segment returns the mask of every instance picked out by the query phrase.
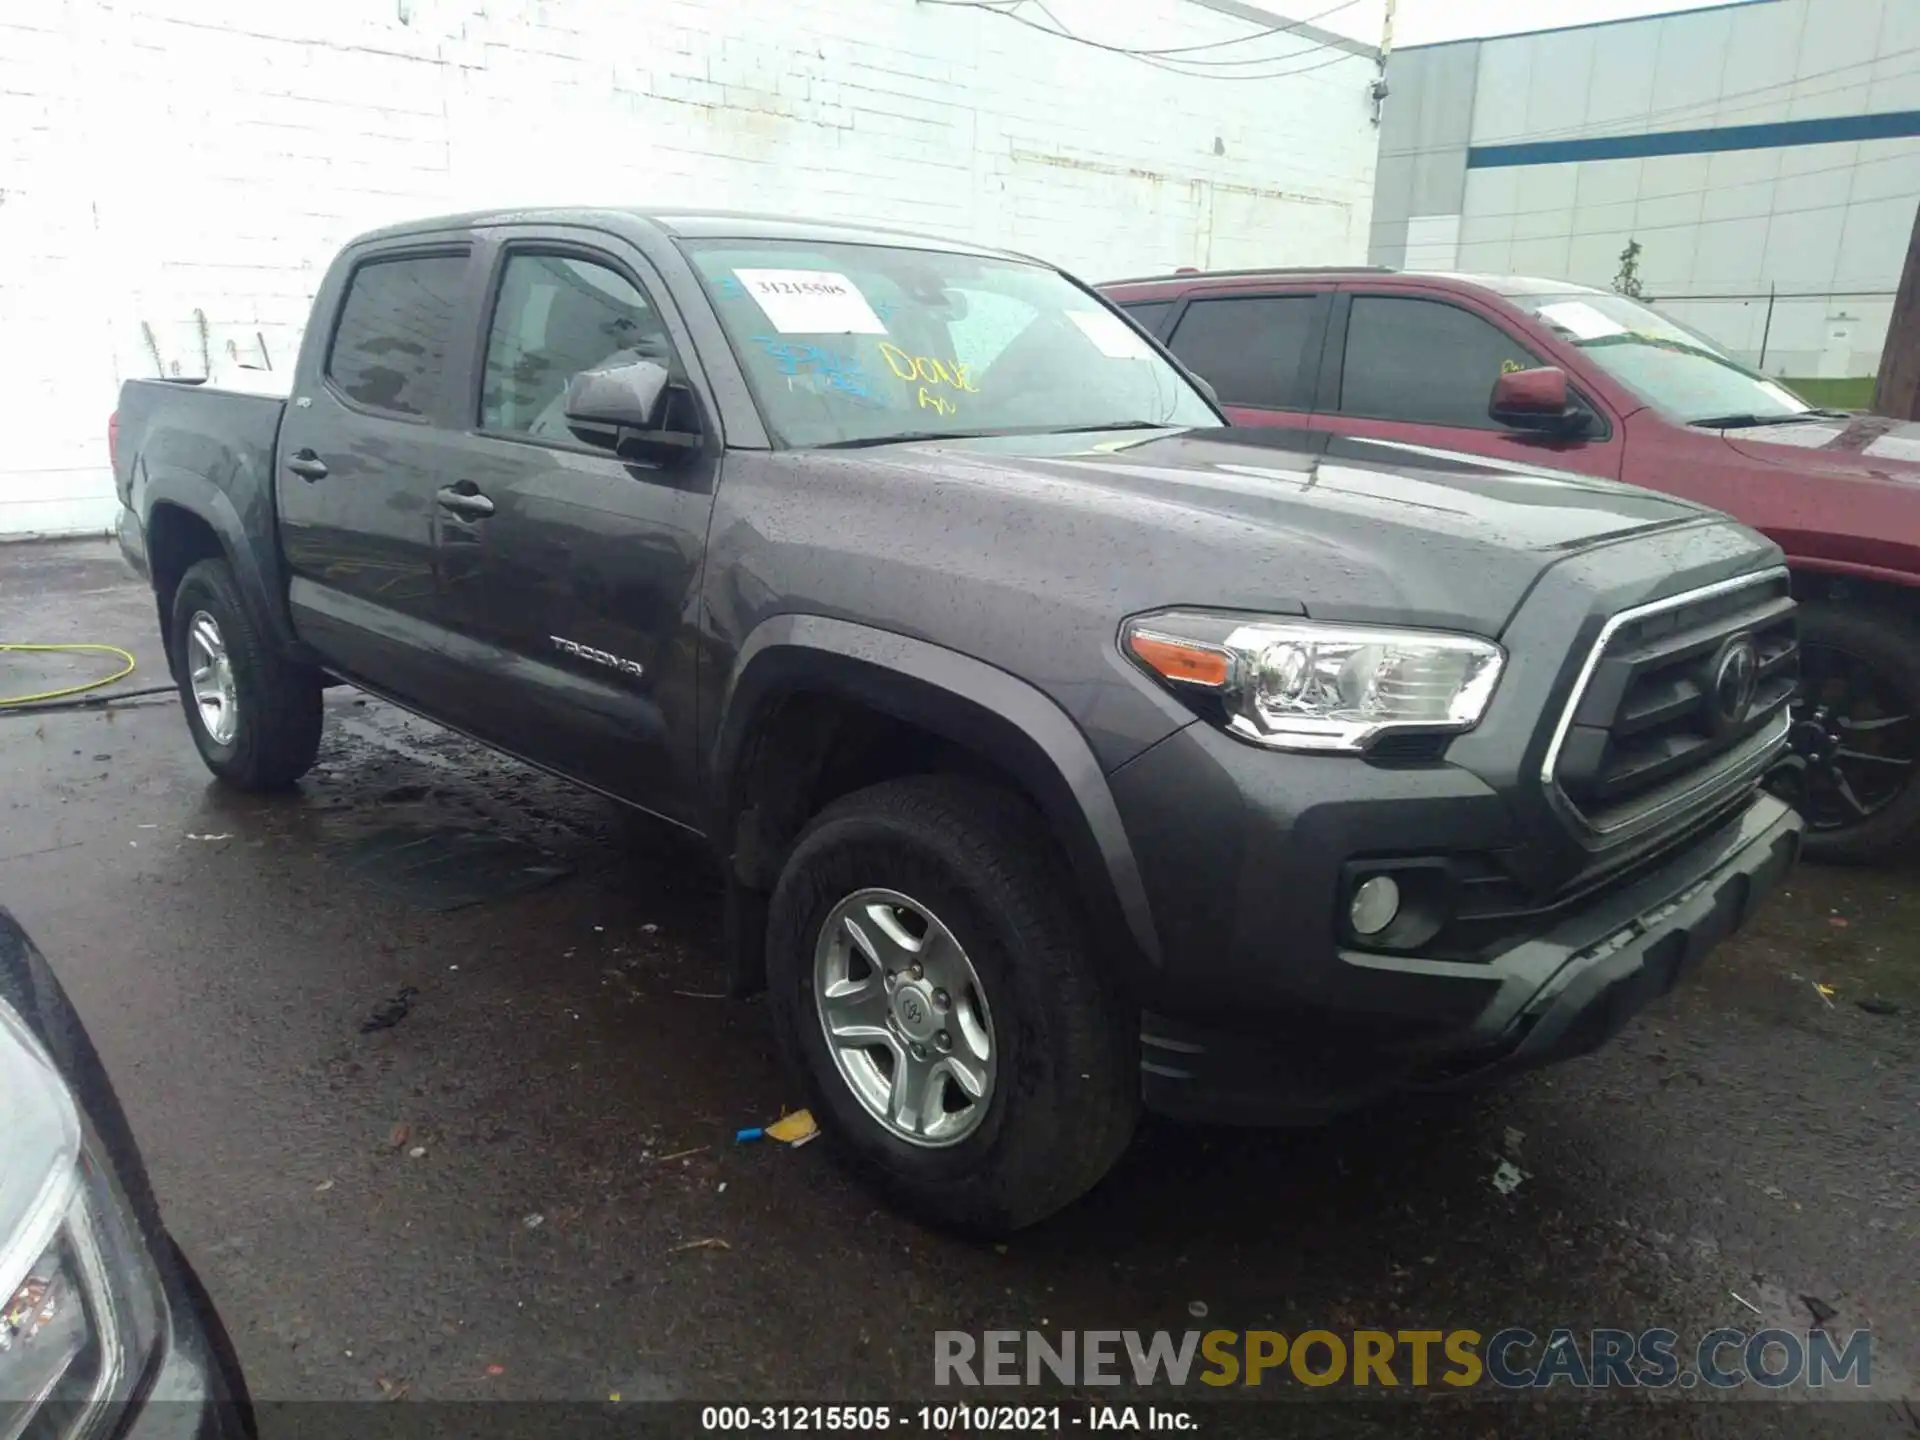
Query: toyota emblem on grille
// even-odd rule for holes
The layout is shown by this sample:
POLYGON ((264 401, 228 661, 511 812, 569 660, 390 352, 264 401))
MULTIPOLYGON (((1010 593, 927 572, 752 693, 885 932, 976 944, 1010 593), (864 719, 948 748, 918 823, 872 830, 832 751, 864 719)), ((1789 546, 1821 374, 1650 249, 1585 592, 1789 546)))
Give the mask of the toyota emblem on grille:
POLYGON ((1747 719, 1755 697, 1758 678, 1758 657, 1755 643, 1750 635, 1740 634, 1729 638, 1720 648, 1713 663, 1710 696, 1711 717, 1716 730, 1723 731, 1735 728, 1747 719))

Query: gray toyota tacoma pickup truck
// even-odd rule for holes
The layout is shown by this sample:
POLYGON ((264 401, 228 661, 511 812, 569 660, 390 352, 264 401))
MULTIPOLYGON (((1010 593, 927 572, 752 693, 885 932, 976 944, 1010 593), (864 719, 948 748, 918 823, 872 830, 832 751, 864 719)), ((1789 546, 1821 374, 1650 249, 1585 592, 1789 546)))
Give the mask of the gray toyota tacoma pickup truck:
POLYGON ((123 548, 151 581, 193 741, 218 777, 249 790, 293 784, 315 760, 327 684, 344 681, 706 837, 725 871, 728 981, 742 995, 764 987, 806 1099, 841 1155, 920 1215, 981 1232, 1028 1224, 1083 1194, 1121 1154, 1140 1110, 1251 1123, 1311 1121, 1404 1087, 1456 1086, 1592 1050, 1740 924, 1796 857, 1801 821, 1760 786, 1785 739, 1796 668, 1795 616, 1779 551, 1759 534, 1683 501, 1599 480, 1314 431, 1232 430, 1182 365, 1083 284, 1031 258, 888 231, 730 215, 558 210, 453 216, 384 230, 351 243, 324 278, 286 402, 151 381, 126 384, 114 428, 123 548))

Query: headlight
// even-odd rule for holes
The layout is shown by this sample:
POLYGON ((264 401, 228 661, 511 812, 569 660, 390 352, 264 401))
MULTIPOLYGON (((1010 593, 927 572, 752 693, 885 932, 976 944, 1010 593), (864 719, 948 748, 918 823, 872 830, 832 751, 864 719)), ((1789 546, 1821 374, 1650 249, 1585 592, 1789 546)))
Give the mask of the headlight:
POLYGON ((1217 697, 1222 723, 1234 733, 1257 743, 1290 750, 1359 753, 1383 733, 1405 730, 1455 732, 1470 729, 1484 715, 1505 659, 1501 647, 1485 639, 1436 631, 1384 629, 1290 619, 1260 619, 1168 611, 1130 621, 1123 629, 1123 646, 1134 659, 1179 692, 1217 697))
POLYGON ((158 1282, 118 1185, 101 1164, 63 1079, 16 1015, 0 1002, 0 1440, 81 1440, 101 1424, 111 1423, 115 1400, 127 1399, 157 1338, 160 1321, 158 1282))

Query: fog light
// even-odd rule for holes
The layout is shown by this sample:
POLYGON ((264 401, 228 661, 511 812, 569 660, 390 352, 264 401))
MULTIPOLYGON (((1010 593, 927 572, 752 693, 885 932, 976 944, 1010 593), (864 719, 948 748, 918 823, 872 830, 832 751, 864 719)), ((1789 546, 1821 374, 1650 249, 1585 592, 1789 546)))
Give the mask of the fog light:
POLYGON ((1398 914, 1401 902, 1400 887, 1391 877, 1380 875, 1368 879, 1355 889, 1350 906, 1350 924, 1353 931, 1360 936, 1371 936, 1385 929, 1398 914))

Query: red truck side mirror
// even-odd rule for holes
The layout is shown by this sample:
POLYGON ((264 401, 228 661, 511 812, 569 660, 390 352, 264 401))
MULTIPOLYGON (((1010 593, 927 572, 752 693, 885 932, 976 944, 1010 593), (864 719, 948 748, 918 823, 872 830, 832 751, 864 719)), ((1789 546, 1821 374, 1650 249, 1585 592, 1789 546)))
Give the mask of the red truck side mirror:
POLYGON ((1508 428, 1567 438, 1585 433, 1592 425, 1593 415, 1573 400, 1565 373, 1560 367, 1548 366, 1502 373, 1493 384, 1488 410, 1490 417, 1508 428))

